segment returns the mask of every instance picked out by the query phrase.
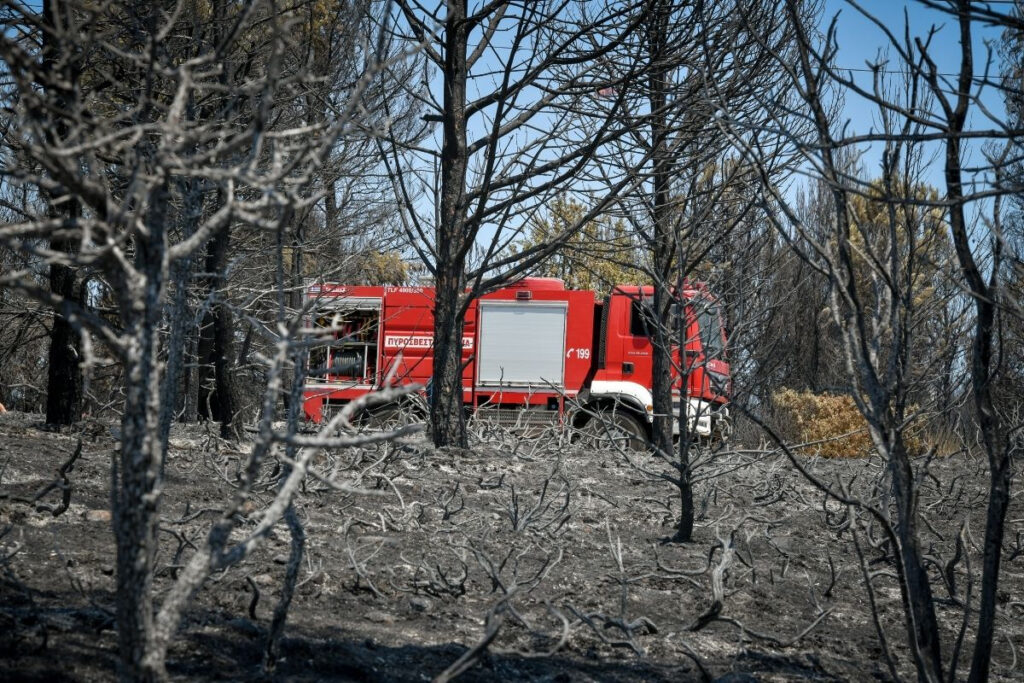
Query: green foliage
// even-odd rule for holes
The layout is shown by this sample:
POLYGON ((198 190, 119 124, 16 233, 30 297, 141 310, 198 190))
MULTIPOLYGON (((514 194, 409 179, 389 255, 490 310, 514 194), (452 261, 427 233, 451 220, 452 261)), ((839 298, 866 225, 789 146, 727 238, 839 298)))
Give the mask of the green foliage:
MULTIPOLYGON (((641 252, 621 219, 599 218, 587 222, 567 239, 564 245, 540 266, 536 275, 561 278, 570 289, 587 289, 602 293, 615 284, 640 284, 648 280, 640 266, 641 252)), ((520 251, 556 240, 581 220, 588 210, 586 206, 577 200, 561 195, 551 203, 546 214, 531 221, 527 235, 516 251, 520 251)))
POLYGON ((381 251, 371 250, 360 254, 359 259, 363 283, 370 285, 387 285, 400 286, 408 283, 409 276, 406 264, 402 259, 399 253, 392 251, 381 251))
POLYGON ((939 192, 933 187, 921 183, 909 187, 903 181, 887 188, 882 180, 876 179, 869 184, 865 194, 851 196, 849 208, 853 231, 851 243, 855 253, 856 276, 862 292, 871 291, 867 284, 875 267, 872 263, 872 257, 879 259, 881 267, 888 268, 894 256, 900 271, 909 273, 912 278, 914 308, 926 305, 935 294, 934 277, 953 269, 954 256, 943 210, 928 205, 940 202, 939 192))

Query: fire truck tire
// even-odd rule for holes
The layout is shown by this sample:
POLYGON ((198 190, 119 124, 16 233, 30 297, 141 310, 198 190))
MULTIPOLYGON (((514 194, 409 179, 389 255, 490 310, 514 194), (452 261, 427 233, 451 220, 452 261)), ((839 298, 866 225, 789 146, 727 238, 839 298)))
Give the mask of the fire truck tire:
POLYGON ((631 413, 623 410, 611 410, 603 409, 597 411, 583 427, 584 441, 589 445, 604 449, 616 449, 620 448, 631 451, 645 451, 648 446, 648 438, 645 430, 639 419, 631 413))

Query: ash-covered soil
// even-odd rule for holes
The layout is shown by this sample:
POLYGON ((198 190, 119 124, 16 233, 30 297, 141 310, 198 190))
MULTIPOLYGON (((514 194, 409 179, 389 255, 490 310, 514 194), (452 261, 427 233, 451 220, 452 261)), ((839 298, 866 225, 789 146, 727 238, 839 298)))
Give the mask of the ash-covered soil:
MULTIPOLYGON (((480 430, 486 437, 469 453, 439 453, 415 439, 378 448, 327 453, 318 458, 318 470, 364 492, 338 492, 312 478, 296 503, 307 539, 298 586, 274 671, 264 675, 262 651, 287 564, 291 537, 282 524, 249 560, 213 577, 197 596, 169 656, 169 673, 179 680, 431 680, 490 634, 494 639, 461 680, 638 681, 732 680, 864 680, 892 678, 873 617, 884 631, 898 678, 914 677, 891 550, 871 516, 828 500, 777 452, 738 449, 714 454, 696 474, 697 524, 693 543, 670 543, 680 508, 674 486, 638 471, 619 454, 569 445, 554 435, 524 440, 497 429, 480 430), (712 588, 717 574, 724 593, 716 607, 712 588)), ((110 522, 110 462, 116 443, 112 423, 93 422, 59 434, 41 430, 39 416, 8 414, 0 416, 0 538, 0 680, 106 680, 116 677, 114 542, 110 522), (31 502, 57 475, 81 439, 82 451, 62 485, 31 502), (59 515, 64 488, 70 489, 70 506, 59 515)), ((962 455, 933 460, 920 478, 923 547, 927 550, 947 656, 954 648, 966 598, 977 600, 986 482, 983 459, 962 455)), ((231 494, 246 447, 221 441, 202 425, 174 428, 167 465, 156 588, 157 602, 231 494)), ((1024 504, 1018 489, 1010 512, 992 673, 999 679, 1024 680, 1024 504)), ((878 460, 833 461, 810 458, 802 462, 824 481, 842 480, 853 496, 884 502, 885 480, 878 460)), ((273 463, 266 463, 263 480, 235 534, 239 539, 254 527, 276 487, 273 463)), ((976 613, 970 613, 959 675, 965 676, 976 613)), ((635 458, 652 471, 668 471, 648 454, 635 458)))

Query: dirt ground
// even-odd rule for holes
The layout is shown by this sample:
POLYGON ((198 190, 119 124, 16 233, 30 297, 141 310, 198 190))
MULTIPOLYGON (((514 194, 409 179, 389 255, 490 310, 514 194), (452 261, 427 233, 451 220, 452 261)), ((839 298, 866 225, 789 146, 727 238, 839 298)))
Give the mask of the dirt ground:
MULTIPOLYGON (((312 479, 297 503, 308 542, 276 669, 264 675, 261 657, 288 556, 289 532, 280 524, 253 557, 211 579, 197 597, 169 656, 170 675, 179 680, 431 680, 496 628, 489 647, 461 680, 630 681, 864 680, 892 678, 873 619, 872 598, 900 679, 913 677, 892 556, 879 528, 825 497, 776 452, 739 449, 718 453, 698 471, 696 535, 690 544, 669 543, 680 508, 673 485, 640 473, 614 452, 593 452, 550 435, 530 440, 493 429, 470 453, 438 453, 419 441, 323 455, 317 466, 366 493, 338 493, 312 479), (720 578, 724 598, 716 611, 711 587, 720 578), (865 590, 864 572, 871 573, 873 592, 865 590)), ((114 545, 109 518, 110 464, 117 428, 97 421, 62 433, 42 431, 38 415, 0 414, 0 534, 0 658, 0 680, 83 681, 112 679, 116 673, 114 545), (57 486, 34 504, 25 503, 52 482, 81 439, 83 451, 68 474, 71 505, 57 517, 63 491, 57 486)), ((979 593, 967 571, 979 568, 986 472, 980 459, 962 455, 932 461, 919 483, 927 523, 923 531, 948 658, 962 622, 964 596, 979 593), (967 551, 955 562, 958 535, 967 551)), ((222 442, 202 426, 172 431, 156 584, 158 600, 231 492, 244 447, 222 442)), ((1010 513, 992 673, 999 680, 1024 680, 1024 500, 1017 489, 1010 513)), ((879 461, 806 459, 806 466, 826 481, 841 477, 851 491, 867 500, 885 490, 879 461)), ((268 463, 264 485, 238 526, 238 539, 254 526, 276 486, 268 463)), ((969 663, 973 613, 960 661, 969 663)), ((661 466, 646 454, 640 461, 655 471, 661 466)))

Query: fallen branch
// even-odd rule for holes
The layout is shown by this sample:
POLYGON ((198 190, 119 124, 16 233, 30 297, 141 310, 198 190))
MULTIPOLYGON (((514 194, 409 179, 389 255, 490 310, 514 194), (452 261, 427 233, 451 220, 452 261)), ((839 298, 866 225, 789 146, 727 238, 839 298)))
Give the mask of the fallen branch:
POLYGON ((721 539, 723 551, 722 559, 712 572, 712 602, 708 609, 695 620, 686 630, 692 631, 699 631, 712 622, 719 619, 724 605, 724 574, 731 564, 735 552, 731 540, 727 541, 721 539))
MULTIPOLYGON (((72 471, 75 463, 82 453, 83 443, 79 438, 75 450, 59 469, 55 479, 40 489, 30 498, 10 497, 13 501, 30 505, 34 505, 37 512, 50 512, 54 518, 64 513, 70 507, 72 488, 68 473, 72 471), (58 487, 62 493, 61 503, 54 505, 40 502, 42 498, 58 487)), ((0 493, 0 499, 8 497, 0 493)))
POLYGON ((778 648, 787 648, 791 647, 800 641, 808 634, 832 612, 831 607, 820 614, 805 628, 793 637, 787 640, 780 640, 774 636, 757 632, 744 626, 741 622, 732 618, 719 616, 714 619, 717 621, 728 623, 737 627, 746 635, 769 643, 778 648))

